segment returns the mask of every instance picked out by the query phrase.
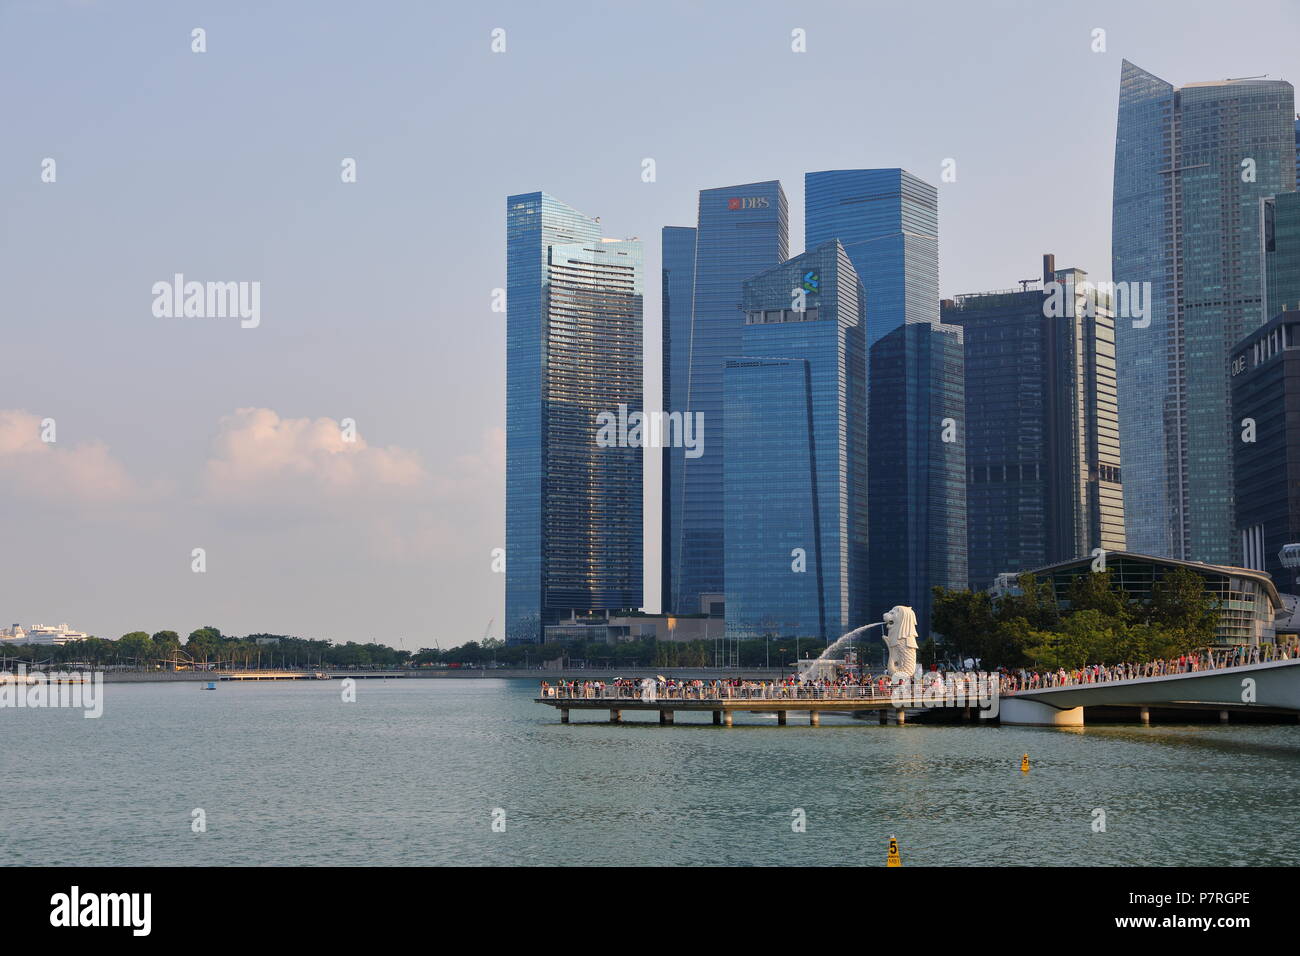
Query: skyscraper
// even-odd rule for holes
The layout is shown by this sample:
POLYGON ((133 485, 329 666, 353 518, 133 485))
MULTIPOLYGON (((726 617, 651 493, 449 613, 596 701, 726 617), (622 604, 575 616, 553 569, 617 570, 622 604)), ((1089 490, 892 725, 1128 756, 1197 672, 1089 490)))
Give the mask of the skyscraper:
MULTIPOLYGON (((661 296, 662 318, 662 372, 663 406, 666 410, 682 410, 687 388, 691 340, 696 240, 696 228, 668 226, 662 229, 662 275, 661 296)), ((674 556, 681 546, 681 511, 684 474, 685 447, 662 448, 661 523, 661 603, 663 611, 670 611, 678 607, 672 597, 674 556)))
POLYGON ((507 337, 506 638, 513 643, 541 641, 545 628, 566 613, 634 608, 642 605, 642 450, 627 442, 599 442, 598 415, 626 417, 642 411, 642 252, 640 242, 600 239, 599 223, 544 193, 536 192, 507 198, 507 337))
POLYGON ((939 325, 937 189, 906 171, 898 168, 818 171, 805 175, 806 233, 809 246, 838 238, 865 287, 868 344, 869 590, 867 622, 898 603, 913 606, 922 634, 928 633, 932 586, 963 587, 967 584, 961 330, 939 325))
POLYGON ((962 329, 937 323, 902 324, 877 342, 869 353, 868 456, 871 465, 868 483, 870 553, 868 621, 879 620, 886 610, 900 604, 913 607, 922 638, 929 634, 933 586, 961 589, 967 587, 965 426, 962 329))
POLYGON ((1237 431, 1234 443, 1236 494, 1236 527, 1243 556, 1241 566, 1268 572, 1281 591, 1292 591, 1298 581, 1294 570, 1283 566, 1279 554, 1285 545, 1300 544, 1300 311, 1284 311, 1243 339, 1234 350, 1231 365, 1233 415, 1237 431))
POLYGON ((1114 171, 1112 273, 1122 295, 1137 287, 1151 290, 1149 315, 1117 315, 1117 343, 1127 548, 1144 553, 1230 565, 1239 559, 1233 513, 1228 351, 1264 318, 1261 297, 1260 200, 1295 188, 1294 88, 1285 81, 1253 79, 1192 84, 1178 88, 1126 61, 1121 72, 1114 171))
POLYGON ((724 471, 726 626, 729 638, 772 635, 833 640, 862 621, 866 610, 867 513, 866 500, 866 462, 864 290, 842 245, 834 240, 750 278, 743 286, 744 327, 741 353, 726 361, 724 413, 726 440, 724 471))
POLYGON ((1295 311, 1300 310, 1300 192, 1289 192, 1263 200, 1262 244, 1265 258, 1264 281, 1265 317, 1272 318, 1284 310, 1295 311))
POLYGON ((942 303, 943 320, 964 330, 968 551, 970 585, 978 590, 989 587, 1000 573, 1026 570, 1076 558, 1098 548, 1122 551, 1125 546, 1114 344, 1114 320, 1108 294, 1086 284, 1086 273, 1076 269, 1056 270, 1053 256, 1044 256, 1042 286, 1025 280, 1021 290, 970 294, 942 303))
POLYGON ((805 174, 806 245, 811 249, 830 239, 840 240, 868 293, 867 348, 902 324, 938 322, 938 221, 936 188, 901 168, 820 171, 805 174))
MULTIPOLYGON (((724 455, 723 398, 726 359, 740 353, 744 323, 741 311, 741 284, 746 278, 787 259, 788 205, 780 182, 772 181, 703 190, 699 193, 698 224, 695 234, 690 323, 684 361, 679 347, 684 319, 673 304, 667 320, 674 338, 664 389, 671 398, 666 410, 703 414, 703 450, 699 457, 688 457, 676 452, 667 456, 670 521, 676 532, 671 546, 671 612, 697 613, 702 593, 725 592, 723 534, 723 459, 724 455)), ((664 257, 682 269, 685 236, 668 237, 679 241, 664 257)))

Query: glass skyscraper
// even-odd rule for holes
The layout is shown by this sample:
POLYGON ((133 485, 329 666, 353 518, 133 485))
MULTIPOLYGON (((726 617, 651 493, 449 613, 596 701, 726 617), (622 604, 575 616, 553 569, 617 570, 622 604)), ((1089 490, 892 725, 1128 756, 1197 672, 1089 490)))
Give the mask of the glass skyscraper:
POLYGON ((961 330, 939 325, 937 189, 903 169, 813 171, 805 175, 806 233, 809 246, 838 238, 865 287, 868 358, 869 574, 867 624, 898 603, 913 606, 922 635, 928 633, 932 586, 963 588, 967 585, 961 330))
POLYGON ((1117 314, 1117 343, 1127 540, 1130 551, 1231 565, 1240 559, 1234 522, 1228 353, 1243 336, 1264 321, 1259 234, 1261 199, 1295 189, 1294 88, 1285 81, 1252 79, 1192 84, 1177 88, 1125 60, 1121 73, 1114 170, 1112 273, 1115 283, 1148 283, 1152 294, 1148 317, 1117 314))
POLYGON ((628 415, 642 411, 643 348, 642 337, 643 262, 640 242, 600 239, 599 223, 544 193, 536 192, 507 198, 507 286, 506 639, 513 643, 541 641, 545 628, 567 613, 635 608, 642 606, 642 449, 620 440, 605 448, 597 441, 599 414, 628 415))
POLYGON ((870 472, 868 484, 870 555, 868 621, 879 620, 886 610, 900 604, 913 607, 922 638, 929 634, 933 587, 967 588, 965 424, 962 330, 958 327, 926 322, 901 325, 877 342, 869 354, 869 450, 870 472))
POLYGON ((840 240, 868 293, 867 348, 902 324, 938 322, 938 221, 936 188, 901 168, 820 171, 805 174, 805 213, 806 245, 811 249, 830 239, 840 240))
POLYGON ((965 376, 968 560, 971 588, 987 589, 1001 573, 1025 571, 1089 554, 1094 548, 1125 549, 1113 319, 1108 294, 1085 286, 1086 273, 1074 269, 1056 270, 1053 257, 1045 255, 1043 284, 1024 282, 1023 289, 963 295, 942 304, 943 321, 963 328, 965 376), (1051 316, 1046 313, 1048 291, 1057 291, 1059 306, 1051 316))
MULTIPOLYGON (((668 472, 665 483, 673 540, 663 546, 671 549, 671 601, 665 607, 673 613, 698 613, 701 594, 725 592, 723 531, 724 381, 726 358, 740 354, 744 324, 741 308, 742 281, 787 258, 788 205, 779 182, 770 181, 704 190, 699 193, 698 222, 695 232, 689 326, 679 309, 680 297, 672 302, 664 320, 673 339, 666 359, 665 392, 668 412, 703 413, 703 454, 689 458, 677 451, 665 456, 668 472)), ((664 235, 673 244, 665 250, 665 262, 684 283, 688 239, 684 234, 664 235)))
MULTIPOLYGON (((683 409, 687 387, 691 340, 696 240, 696 228, 671 226, 662 228, 662 281, 661 286, 663 407, 668 410, 683 409)), ((679 554, 681 543, 681 510, 684 475, 685 447, 666 447, 662 449, 661 524, 661 602, 663 611, 671 611, 677 607, 673 597, 673 573, 675 551, 679 554)))
POLYGON ((862 621, 866 608, 867 517, 866 464, 864 290, 843 247, 834 239, 744 282, 742 351, 726 361, 724 407, 726 440, 724 467, 726 626, 728 637, 794 636, 833 640, 862 621))
POLYGON ((1263 233, 1262 238, 1265 261, 1264 277, 1265 317, 1270 319, 1283 311, 1300 311, 1300 192, 1288 192, 1265 200, 1263 207, 1263 233))

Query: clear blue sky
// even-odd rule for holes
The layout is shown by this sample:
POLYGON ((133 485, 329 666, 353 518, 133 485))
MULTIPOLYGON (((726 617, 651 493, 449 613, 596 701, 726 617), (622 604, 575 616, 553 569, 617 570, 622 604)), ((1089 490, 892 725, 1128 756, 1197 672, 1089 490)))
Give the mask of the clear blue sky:
MULTIPOLYGON (((1103 278, 1109 273, 1110 181, 1119 65, 1123 56, 1176 84, 1262 74, 1296 80, 1300 6, 1292 2, 939 3, 697 2, 539 4, 70 2, 0 1, 0 70, 5 74, 0 336, 0 621, 68 623, 101 635, 200 627, 443 647, 500 631, 504 576, 491 572, 490 549, 503 545, 504 315, 490 311, 492 289, 504 286, 504 196, 540 188, 603 220, 609 234, 647 240, 647 404, 658 402, 658 232, 663 224, 693 224, 697 189, 779 177, 791 201, 791 253, 802 250, 802 173, 812 169, 902 166, 937 184, 943 159, 956 159, 957 182, 940 184, 941 293, 1010 287, 1037 272, 1043 251, 1103 278), (237 320, 154 318, 150 286, 179 272, 192 279, 262 282, 261 327, 240 330, 237 320), (338 445, 331 422, 354 418, 364 444, 338 445), (358 160, 358 183, 339 182, 344 157, 358 160), (57 422, 53 446, 34 438, 44 418, 57 422), (207 53, 191 53, 192 28, 206 29, 207 53), (194 547, 207 549, 207 573, 190 571, 194 547), (504 27, 508 52, 492 54, 490 32, 504 27), (792 29, 807 31, 807 53, 790 52, 792 29), (57 182, 39 181, 44 158, 57 161, 57 182), (644 157, 657 161, 657 182, 640 181, 644 157), (1106 29, 1106 53, 1090 49, 1096 27, 1106 29)), ((648 606, 657 607, 657 467, 647 480, 648 606)))

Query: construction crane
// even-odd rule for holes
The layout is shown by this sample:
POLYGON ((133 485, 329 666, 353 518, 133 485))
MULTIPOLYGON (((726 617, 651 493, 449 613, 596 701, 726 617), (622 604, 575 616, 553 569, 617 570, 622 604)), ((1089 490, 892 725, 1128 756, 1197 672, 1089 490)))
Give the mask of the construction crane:
POLYGON ((491 627, 495 619, 492 616, 489 620, 482 637, 480 643, 484 643, 488 638, 490 634, 491 627))

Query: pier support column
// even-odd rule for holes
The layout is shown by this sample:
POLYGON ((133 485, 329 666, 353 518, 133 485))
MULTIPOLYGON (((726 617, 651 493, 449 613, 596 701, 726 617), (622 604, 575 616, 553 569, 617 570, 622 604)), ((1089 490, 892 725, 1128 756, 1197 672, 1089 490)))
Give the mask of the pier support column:
POLYGON ((670 724, 674 723, 674 712, 671 710, 660 710, 659 715, 659 721, 661 725, 670 724))
POLYGON ((1149 726, 1151 722, 1150 715, 1150 711, 1148 707, 1140 707, 1139 719, 1144 726, 1149 726))
POLYGON ((621 710, 616 709, 612 709, 609 711, 610 715, 610 723, 622 723, 621 710))
POLYGON ((887 724, 888 712, 885 708, 880 708, 878 712, 879 725, 883 726, 887 724))
POLYGON ((787 725, 787 711, 777 711, 777 719, 778 725, 787 725))
POLYGON ((971 708, 968 706, 963 709, 963 720, 967 721, 971 720, 972 715, 971 712, 971 708))
POLYGON ((726 727, 731 727, 733 724, 733 715, 732 711, 728 710, 723 713, 723 721, 726 727))
POLYGON ((905 710, 901 708, 897 708, 894 713, 894 720, 895 724, 900 726, 905 724, 906 718, 905 710))
POLYGON ((1226 709, 1219 712, 1219 721, 1221 724, 1225 724, 1229 723, 1229 713, 1226 709))
POLYGON ((723 712, 718 710, 712 711, 713 717, 713 725, 722 725, 722 716, 723 712))
POLYGON ((560 708, 560 715, 561 723, 568 724, 570 721, 569 709, 565 708, 560 708))
POLYGON ((820 713, 816 710, 809 710, 809 722, 810 726, 819 726, 820 722, 820 713))
POLYGON ((1012 697, 999 699, 998 721, 1003 725, 1018 725, 1058 727, 1063 726, 1084 726, 1084 708, 1080 706, 1063 710, 1035 701, 1012 697))

